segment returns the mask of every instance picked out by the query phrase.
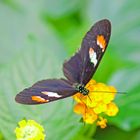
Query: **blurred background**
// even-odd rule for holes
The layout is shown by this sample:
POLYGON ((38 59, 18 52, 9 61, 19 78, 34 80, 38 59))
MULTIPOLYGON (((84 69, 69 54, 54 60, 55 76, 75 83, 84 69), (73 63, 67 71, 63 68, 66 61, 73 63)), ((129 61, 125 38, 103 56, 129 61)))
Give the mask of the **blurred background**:
POLYGON ((14 130, 18 122, 24 118, 32 119, 42 124, 45 129, 47 140, 113 140, 140 140, 140 1, 138 0, 101 0, 50 0, 1 0, 0 3, 0 140, 16 140, 14 130), (98 82, 103 82, 116 87, 118 91, 125 92, 127 94, 118 94, 115 101, 120 110, 116 117, 108 118, 109 123, 107 128, 103 130, 92 125, 85 125, 79 122, 80 117, 73 113, 73 102, 71 98, 47 104, 35 106, 28 106, 17 104, 14 99, 16 94, 25 88, 30 86, 35 82, 42 79, 53 78, 58 78, 63 76, 62 69, 62 65, 65 59, 68 59, 80 46, 83 37, 92 25, 97 21, 105 18, 109 19, 112 23, 112 34, 108 49, 101 62, 96 73, 93 78, 98 82))

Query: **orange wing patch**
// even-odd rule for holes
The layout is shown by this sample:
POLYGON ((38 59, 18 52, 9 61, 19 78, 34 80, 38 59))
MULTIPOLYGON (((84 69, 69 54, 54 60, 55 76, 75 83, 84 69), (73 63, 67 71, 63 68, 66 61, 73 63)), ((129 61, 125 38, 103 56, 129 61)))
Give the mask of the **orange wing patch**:
POLYGON ((101 46, 99 47, 102 48, 102 51, 103 53, 106 47, 106 43, 105 39, 103 35, 98 35, 97 38, 97 45, 101 46))
POLYGON ((32 96, 31 98, 33 99, 31 100, 42 103, 46 103, 50 100, 45 100, 45 99, 39 96, 32 96))

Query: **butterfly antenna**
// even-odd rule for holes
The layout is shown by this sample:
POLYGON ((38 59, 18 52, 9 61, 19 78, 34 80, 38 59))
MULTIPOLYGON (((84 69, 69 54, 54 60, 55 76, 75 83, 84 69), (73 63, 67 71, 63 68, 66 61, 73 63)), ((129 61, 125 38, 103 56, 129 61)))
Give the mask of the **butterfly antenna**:
POLYGON ((114 93, 123 94, 127 94, 127 92, 117 92, 105 91, 90 91, 93 92, 97 92, 110 93, 114 93))
POLYGON ((92 102, 92 100, 89 95, 87 95, 91 102, 92 102))

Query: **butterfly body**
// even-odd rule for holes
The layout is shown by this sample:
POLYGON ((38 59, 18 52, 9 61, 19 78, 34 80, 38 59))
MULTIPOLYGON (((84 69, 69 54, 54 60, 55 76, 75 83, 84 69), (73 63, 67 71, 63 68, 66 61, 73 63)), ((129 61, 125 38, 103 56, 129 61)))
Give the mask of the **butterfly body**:
POLYGON ((88 88, 87 90, 83 84, 77 84, 75 87, 75 88, 77 91, 78 92, 79 92, 84 95, 88 95, 89 91, 88 88))
POLYGON ((73 56, 68 60, 64 62, 63 67, 63 72, 66 79, 49 79, 40 81, 36 83, 32 86, 28 88, 25 89, 18 94, 17 94, 15 99, 18 103, 30 105, 35 104, 39 104, 51 102, 71 96, 72 96, 78 92, 79 92, 84 95, 88 95, 89 91, 85 88, 86 85, 92 77, 95 72, 96 71, 102 57, 103 57, 104 53, 105 52, 110 38, 111 32, 111 24, 109 20, 105 19, 104 19, 95 23, 91 28, 86 34, 82 41, 81 48, 76 52, 74 56, 73 56))

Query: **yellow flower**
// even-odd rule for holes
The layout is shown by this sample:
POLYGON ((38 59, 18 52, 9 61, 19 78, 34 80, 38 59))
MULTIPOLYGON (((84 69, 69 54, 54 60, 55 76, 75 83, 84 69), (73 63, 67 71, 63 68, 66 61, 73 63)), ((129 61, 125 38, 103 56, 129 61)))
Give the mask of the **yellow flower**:
POLYGON ((101 128, 105 128, 107 125, 106 126, 107 121, 108 120, 101 117, 100 116, 98 122, 97 120, 97 125, 101 127, 101 128))
POLYGON ((119 110, 115 103, 111 103, 107 105, 107 109, 105 113, 109 116, 115 116, 118 112, 119 110))
POLYGON ((39 124, 33 120, 27 120, 29 121, 23 120, 22 120, 18 123, 19 127, 16 127, 15 131, 17 139, 18 140, 43 140, 45 139, 44 128, 39 124))
POLYGON ((87 108, 85 113, 83 115, 83 120, 85 123, 92 124, 96 121, 98 117, 96 113, 93 112, 95 111, 91 110, 93 109, 87 108))
POLYGON ((108 86, 103 83, 96 83, 96 81, 94 80, 90 80, 85 87, 85 88, 89 90, 89 91, 88 95, 83 95, 82 93, 78 93, 73 96, 74 99, 77 103, 74 108, 74 112, 78 114, 82 115, 83 119, 84 122, 92 124, 93 123, 96 121, 97 121, 97 125, 100 125, 101 128, 105 128, 107 120, 102 118, 101 116, 103 115, 114 116, 118 113, 119 110, 115 103, 113 103, 113 101, 115 97, 117 90, 112 86, 108 86))
POLYGON ((84 114, 86 109, 85 110, 86 106, 86 105, 82 103, 77 103, 74 108, 74 112, 78 114, 84 114))
POLYGON ((82 99, 84 98, 84 94, 83 96, 82 94, 78 92, 78 93, 73 96, 74 100, 79 103, 82 103, 82 99))
POLYGON ((95 108, 93 109, 96 114, 99 114, 106 111, 107 109, 107 105, 101 102, 100 102, 96 105, 98 106, 93 107, 95 108))
POLYGON ((97 116, 94 112, 93 109, 87 108, 85 104, 81 103, 79 103, 75 105, 74 110, 75 113, 83 115, 83 121, 87 123, 91 124, 97 120, 97 116))

